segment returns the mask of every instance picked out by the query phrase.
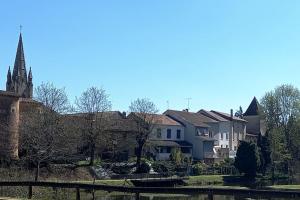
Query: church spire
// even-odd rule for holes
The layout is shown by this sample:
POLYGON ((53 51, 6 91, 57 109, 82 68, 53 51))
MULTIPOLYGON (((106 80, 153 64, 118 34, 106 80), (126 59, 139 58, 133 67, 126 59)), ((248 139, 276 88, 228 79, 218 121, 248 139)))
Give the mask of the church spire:
POLYGON ((23 45, 22 37, 22 33, 20 31, 19 39, 16 56, 13 70, 12 75, 10 69, 8 70, 7 81, 6 90, 12 92, 13 92, 20 96, 24 98, 32 98, 33 88, 32 78, 32 74, 31 69, 27 77, 25 59, 23 45))
POLYGON ((27 76, 25 60, 23 45, 22 37, 22 33, 20 33, 19 38, 19 39, 16 56, 14 66, 12 78, 14 80, 18 79, 17 78, 19 74, 21 79, 22 80, 18 80, 27 83, 27 76))

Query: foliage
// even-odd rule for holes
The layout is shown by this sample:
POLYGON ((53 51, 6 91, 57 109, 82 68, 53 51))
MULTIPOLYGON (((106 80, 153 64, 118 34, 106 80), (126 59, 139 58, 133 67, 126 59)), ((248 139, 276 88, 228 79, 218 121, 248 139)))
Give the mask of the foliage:
POLYGON ((172 174, 176 173, 177 166, 175 165, 173 161, 156 161, 152 164, 152 168, 153 168, 155 172, 162 173, 167 173, 172 174))
POLYGON ((299 152, 300 128, 299 124, 300 104, 300 91, 296 88, 291 85, 281 85, 274 90, 266 93, 264 97, 262 98, 261 103, 266 119, 267 125, 268 138, 270 142, 271 150, 272 170, 272 174, 274 174, 274 169, 275 163, 283 163, 285 166, 285 171, 282 173, 287 173, 291 174, 291 167, 293 162, 299 159, 299 152))
POLYGON ((183 155, 180 148, 173 148, 170 155, 170 160, 174 162, 176 165, 180 165, 182 164, 184 160, 184 156, 183 155))
POLYGON ((254 178, 260 166, 260 160, 257 146, 256 144, 251 142, 241 141, 240 145, 237 151, 237 155, 236 156, 234 165, 240 172, 241 173, 245 173, 245 175, 250 177, 253 176, 254 178))
POLYGON ((140 167, 140 168, 138 172, 139 173, 149 173, 149 172, 151 168, 148 162, 146 162, 142 161, 140 167))
POLYGON ((257 144, 259 148, 260 161, 261 163, 259 170, 263 175, 265 175, 268 168, 271 163, 271 150, 270 141, 267 133, 266 136, 259 135, 258 141, 257 144))
POLYGON ((203 172, 204 171, 206 170, 208 166, 204 163, 199 162, 199 163, 196 164, 192 166, 193 175, 201 175, 203 172))
POLYGON ((235 116, 236 117, 238 117, 242 119, 243 117, 243 113, 244 115, 242 107, 240 106, 238 110, 236 111, 235 116))

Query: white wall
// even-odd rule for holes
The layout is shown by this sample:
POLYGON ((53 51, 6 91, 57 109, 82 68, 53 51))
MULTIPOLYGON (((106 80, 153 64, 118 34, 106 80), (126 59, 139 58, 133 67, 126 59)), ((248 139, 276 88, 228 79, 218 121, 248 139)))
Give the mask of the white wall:
POLYGON ((159 125, 155 125, 150 136, 150 139, 155 140, 165 140, 180 141, 184 141, 185 137, 185 133, 184 128, 183 126, 159 125), (157 135, 157 129, 161 129, 161 138, 158 138, 157 135), (167 138, 167 130, 170 129, 171 131, 171 138, 167 138), (178 140, 177 135, 177 130, 180 130, 181 132, 181 136, 178 140))

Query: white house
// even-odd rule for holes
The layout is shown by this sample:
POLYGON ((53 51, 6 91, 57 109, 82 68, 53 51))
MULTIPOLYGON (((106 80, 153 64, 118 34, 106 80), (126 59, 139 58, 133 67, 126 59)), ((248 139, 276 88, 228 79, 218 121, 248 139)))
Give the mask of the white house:
MULTIPOLYGON (((169 117, 165 115, 153 114, 146 117, 152 120, 153 125, 151 133, 149 136, 149 139, 146 146, 146 151, 152 155, 157 160, 169 160, 173 149, 180 149, 184 157, 191 158, 192 156, 192 144, 186 141, 185 140, 185 128, 180 122, 176 121, 169 117)), ((128 118, 134 117, 138 117, 139 115, 135 113, 131 113, 128 118)))
POLYGON ((196 160, 203 160, 208 163, 210 163, 214 162, 214 144, 215 140, 213 137, 209 137, 209 130, 210 126, 207 124, 203 122, 205 121, 216 122, 216 121, 210 118, 200 114, 186 111, 167 110, 164 114, 173 119, 179 122, 184 125, 185 136, 185 140, 193 145, 193 158, 196 160))
POLYGON ((246 125, 247 121, 243 119, 233 116, 233 112, 231 110, 231 114, 224 113, 216 111, 207 111, 202 109, 198 113, 206 116, 216 121, 217 123, 206 122, 210 127, 210 136, 216 139, 215 146, 216 158, 224 159, 225 157, 234 158, 236 154, 240 140, 244 140, 246 135, 246 125))

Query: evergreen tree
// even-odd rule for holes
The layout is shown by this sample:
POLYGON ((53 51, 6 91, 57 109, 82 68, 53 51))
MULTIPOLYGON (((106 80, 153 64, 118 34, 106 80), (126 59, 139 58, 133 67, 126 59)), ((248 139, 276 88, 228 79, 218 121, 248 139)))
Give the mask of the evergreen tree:
POLYGON ((259 170, 264 176, 266 172, 271 163, 271 149, 270 140, 268 136, 268 134, 264 135, 266 136, 259 135, 258 141, 257 144, 259 149, 260 161, 260 166, 259 170))
POLYGON ((244 173, 246 177, 255 177, 258 169, 259 169, 260 165, 260 159, 258 149, 256 144, 251 142, 241 141, 240 145, 237 151, 237 155, 236 156, 234 166, 238 169, 240 173, 244 173))

